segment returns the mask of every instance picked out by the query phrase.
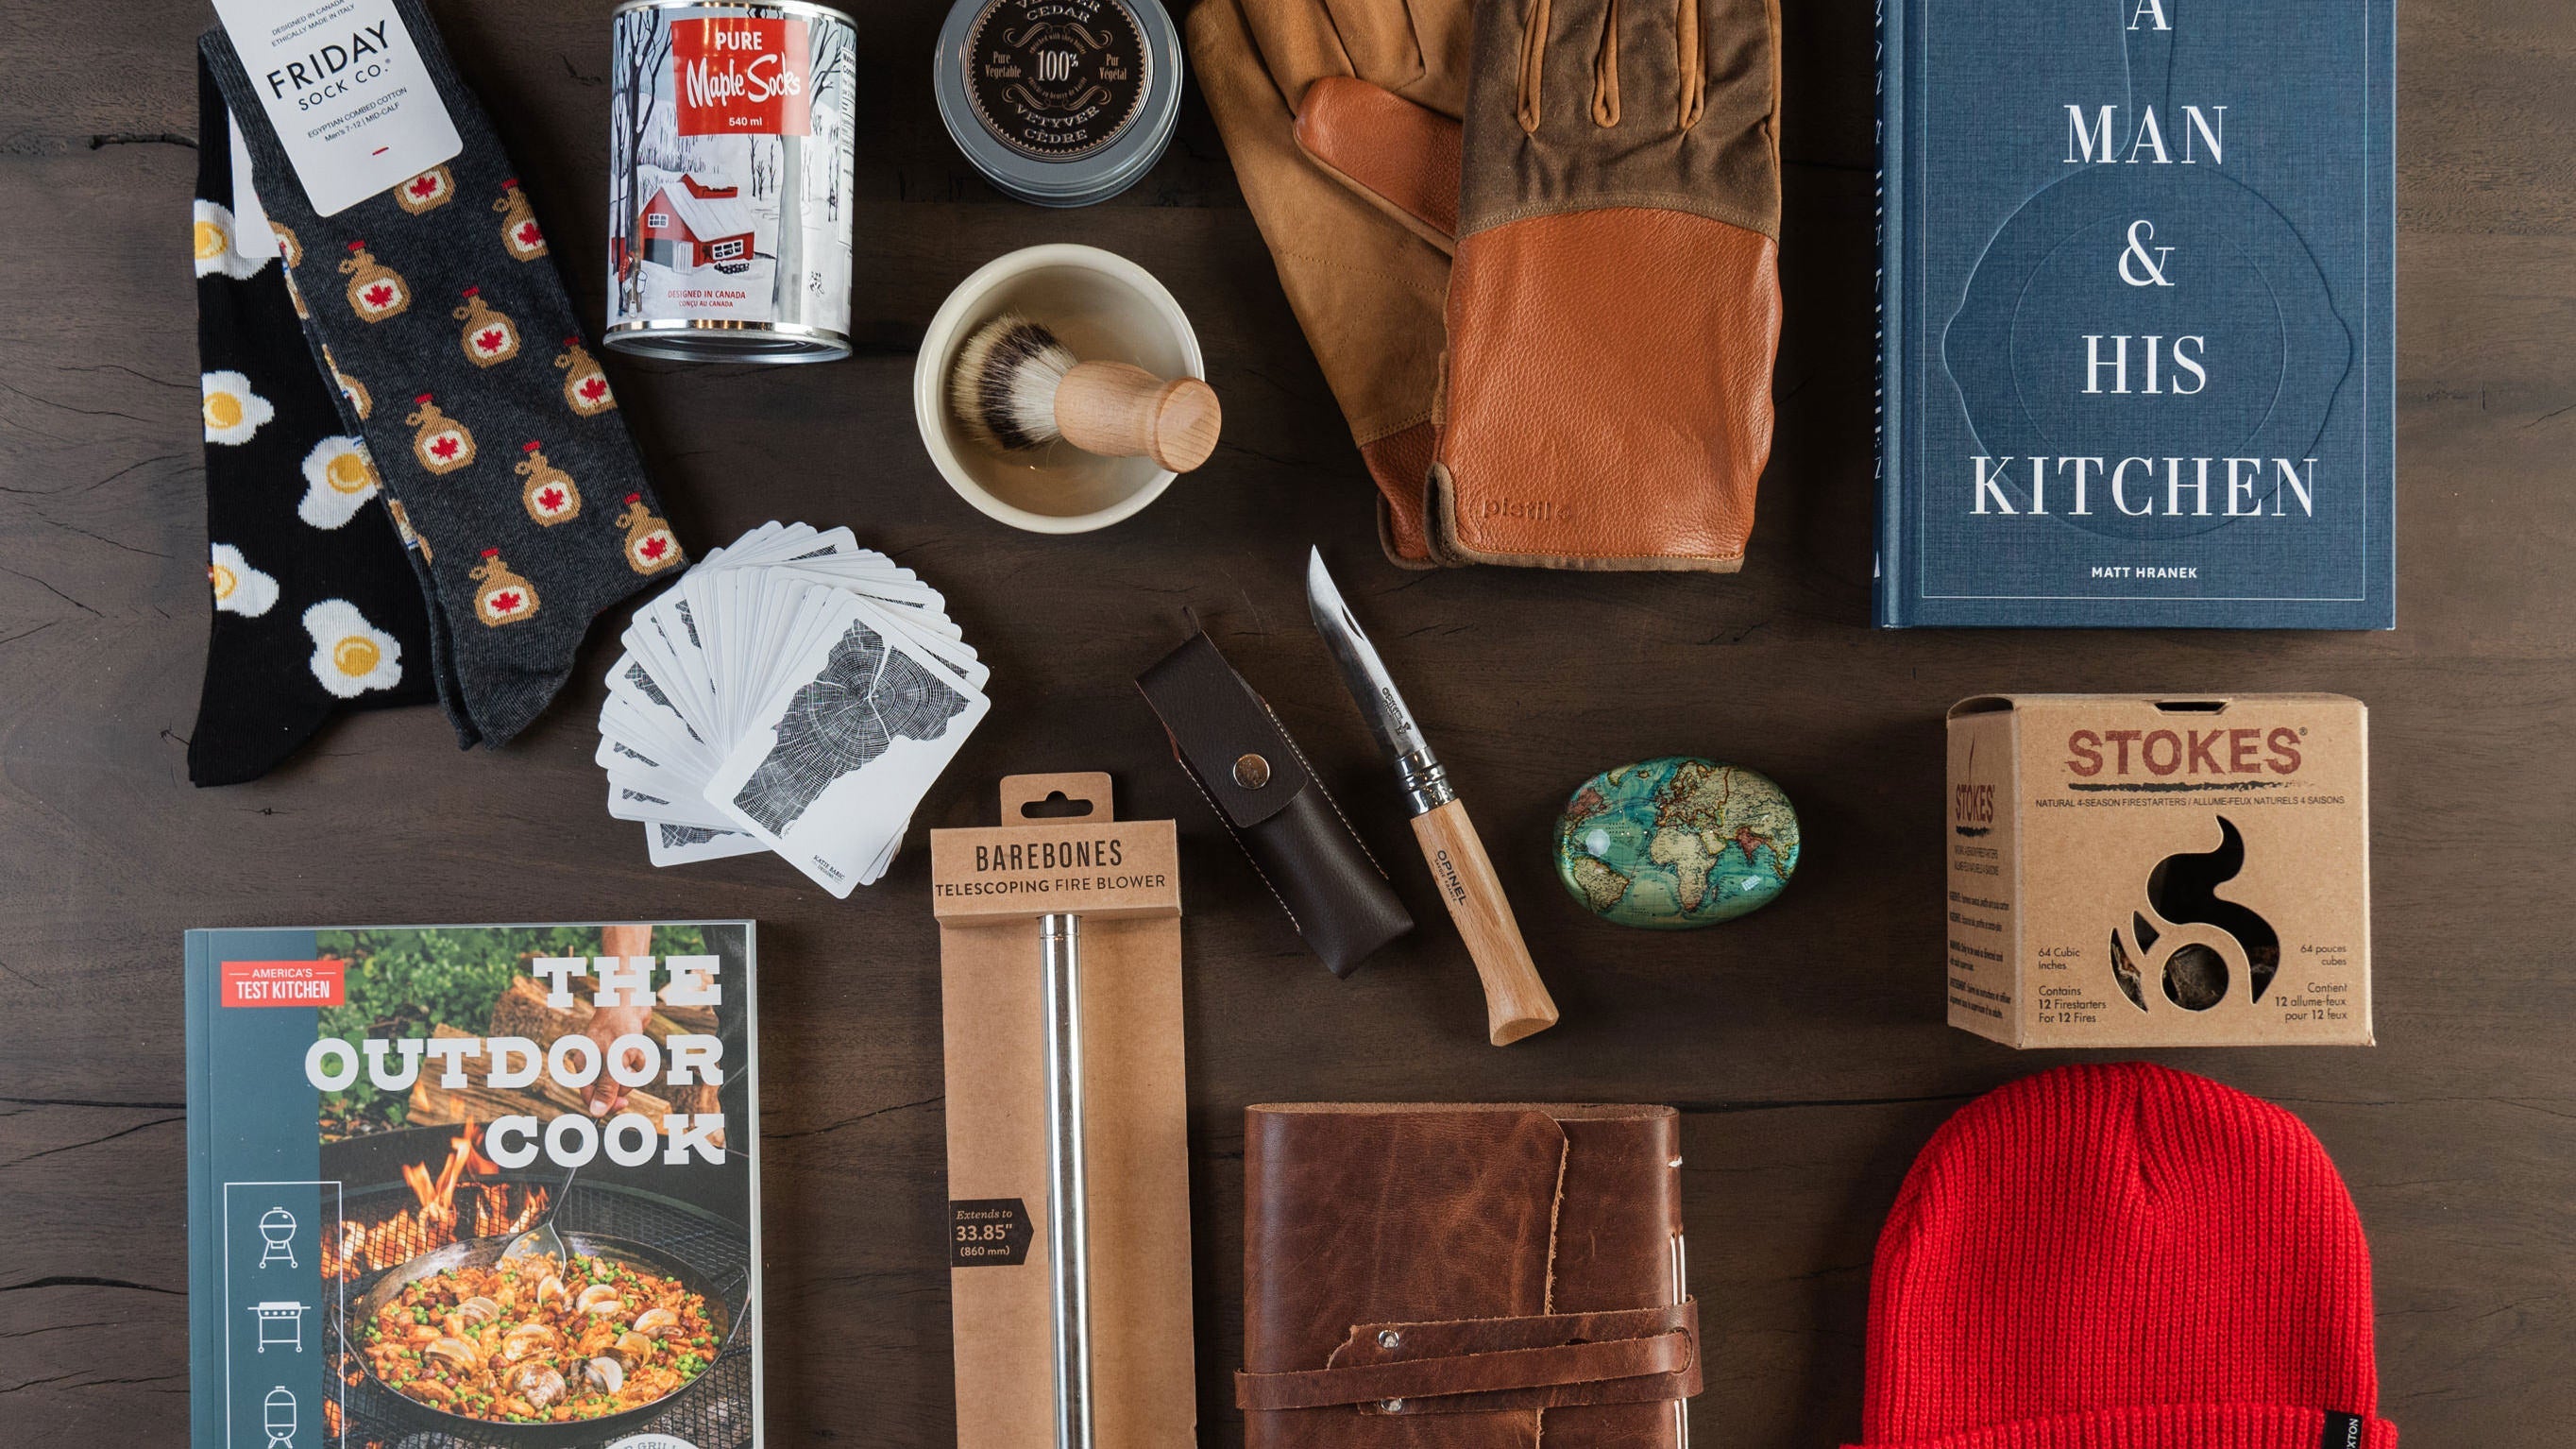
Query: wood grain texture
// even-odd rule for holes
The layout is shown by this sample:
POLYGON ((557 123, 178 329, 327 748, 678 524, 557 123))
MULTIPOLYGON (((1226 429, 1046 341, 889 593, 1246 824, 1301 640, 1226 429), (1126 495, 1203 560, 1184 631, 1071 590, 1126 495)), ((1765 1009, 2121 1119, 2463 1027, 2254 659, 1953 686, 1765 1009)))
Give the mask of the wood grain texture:
POLYGON ((1196 378, 1163 379, 1133 364, 1097 361, 1079 363, 1067 371, 1051 399, 1054 418, 1067 443, 1103 457, 1151 456, 1158 465, 1175 473, 1192 471, 1207 462, 1220 438, 1221 410, 1212 388, 1196 378))
POLYGON ((1453 799, 1411 819, 1412 827, 1448 915, 1476 969, 1486 1000, 1489 1042, 1503 1047, 1556 1025, 1561 1016, 1533 962, 1512 905, 1463 801, 1453 799))
MULTIPOLYGON (((1239 1441, 1227 1374, 1239 1361, 1241 1107, 1255 1099, 1641 1099, 1684 1109, 1692 1277, 1710 1344, 1699 1439, 1740 1449, 1829 1445, 1856 1434, 1870 1247, 1912 1154, 1960 1102, 2063 1055, 2018 1055, 1942 1025, 1941 710, 1960 695, 2000 689, 2338 689, 2373 706, 2378 1049, 2161 1053, 2296 1110, 2341 1164, 2375 1244, 2384 1409, 2414 1445, 2544 1445, 2576 1418, 2576 986, 2564 920, 2576 862, 2576 486, 2576 8, 2549 0, 2408 0, 2400 9, 2400 630, 2388 635, 1877 634, 1866 627, 1871 553, 1871 3, 1787 5, 1779 435, 1745 572, 1728 578, 1396 571, 1377 561, 1366 476, 1294 323, 1196 95, 1169 157, 1127 197, 1065 214, 998 198, 952 153, 927 94, 937 5, 897 0, 867 10, 861 38, 884 83, 862 89, 855 359, 820 369, 607 362, 682 538, 704 547, 772 517, 849 524, 936 583, 994 668, 995 712, 930 798, 887 880, 841 904, 765 857, 655 872, 635 828, 606 819, 590 750, 610 627, 559 706, 505 753, 458 754, 433 709, 352 717, 266 782, 199 793, 183 779, 208 617, 187 217, 198 2, 0 4, 0 848, 0 1438, 24 1443, 181 1443, 186 1372, 179 931, 190 926, 744 915, 761 920, 771 1443, 926 1447, 951 1442, 938 986, 922 830, 990 820, 993 778, 1011 770, 1110 769, 1126 816, 1177 818, 1183 837, 1200 1397, 1208 1444, 1239 1441), (1001 250, 1056 239, 1107 246, 1155 272, 1192 315, 1228 419, 1215 459, 1134 521, 1079 539, 1024 536, 983 519, 945 489, 913 437, 910 351, 949 287, 1001 250), (1314 963, 1180 772, 1130 680, 1181 637, 1186 604, 1276 707, 1425 926, 1342 983, 1314 963), (1669 935, 1609 929, 1561 894, 1546 853, 1563 795, 1604 765, 1678 750, 1743 761, 1780 780, 1803 812, 1808 855, 1781 903, 1717 930, 1669 935), (1477 984, 1299 596, 1307 543, 1323 545, 1481 823, 1564 1022, 1507 1053, 1487 1047, 1477 984)), ((460 62, 487 101, 593 328, 602 296, 609 1, 431 0, 460 62)))

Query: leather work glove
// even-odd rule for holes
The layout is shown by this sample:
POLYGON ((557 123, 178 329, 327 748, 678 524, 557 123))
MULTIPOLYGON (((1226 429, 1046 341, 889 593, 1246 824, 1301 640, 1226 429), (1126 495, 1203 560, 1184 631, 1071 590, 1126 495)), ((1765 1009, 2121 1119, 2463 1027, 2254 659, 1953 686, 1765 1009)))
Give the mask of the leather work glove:
POLYGON ((1465 106, 1470 0, 1201 0, 1187 19, 1190 59, 1288 299, 1381 492, 1380 539, 1392 559, 1420 568, 1433 562, 1423 532, 1423 487, 1433 454, 1432 414, 1440 377, 1443 299, 1450 259, 1430 238, 1455 228, 1458 117, 1465 106), (1296 107, 1312 83, 1326 77, 1364 78, 1388 103, 1437 123, 1439 130, 1405 134, 1402 145, 1353 164, 1384 181, 1387 168, 1430 168, 1435 180, 1396 186, 1409 195, 1445 191, 1449 227, 1421 230, 1365 201, 1300 152, 1292 136, 1296 107))
MULTIPOLYGON (((1428 497, 1429 542, 1441 560, 1591 569, 1732 571, 1740 567, 1772 431, 1771 374, 1779 332, 1776 0, 1477 0, 1453 270, 1445 310, 1448 351, 1428 497)), ((1398 159, 1421 146, 1439 118, 1354 80, 1315 87, 1300 108, 1298 138, 1316 160, 1427 237, 1444 221, 1427 181, 1437 161, 1398 159)))

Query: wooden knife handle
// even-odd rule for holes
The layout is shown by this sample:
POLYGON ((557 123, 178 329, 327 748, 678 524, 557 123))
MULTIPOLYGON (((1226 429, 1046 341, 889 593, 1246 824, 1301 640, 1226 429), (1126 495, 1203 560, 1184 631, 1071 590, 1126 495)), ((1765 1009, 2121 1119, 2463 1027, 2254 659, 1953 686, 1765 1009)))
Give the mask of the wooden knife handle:
POLYGON ((1535 968, 1486 851, 1462 801, 1453 800, 1412 819, 1414 832, 1452 917, 1469 950, 1483 984, 1489 1011, 1489 1038, 1493 1045, 1506 1045, 1556 1024, 1559 1013, 1535 968))

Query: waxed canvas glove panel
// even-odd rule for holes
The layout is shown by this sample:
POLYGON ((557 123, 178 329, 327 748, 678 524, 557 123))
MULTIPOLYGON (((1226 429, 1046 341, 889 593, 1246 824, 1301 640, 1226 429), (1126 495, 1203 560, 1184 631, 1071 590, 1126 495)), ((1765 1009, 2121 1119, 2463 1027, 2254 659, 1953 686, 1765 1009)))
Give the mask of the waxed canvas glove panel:
POLYGON ((1440 434, 1429 486, 1432 548, 1446 560, 1580 568, 1733 570, 1740 567, 1771 435, 1770 375, 1779 333, 1776 15, 1769 0, 1480 0, 1464 136, 1461 227, 1445 315, 1449 348, 1440 434))
POLYGON ((1358 76, 1446 118, 1458 115, 1465 102, 1469 14, 1468 0, 1201 0, 1187 20, 1191 61, 1291 306, 1384 499, 1380 530, 1390 556, 1418 567, 1431 561, 1423 526, 1423 485, 1433 449, 1431 420, 1440 377, 1443 297, 1450 263, 1444 250, 1353 191, 1299 150, 1293 137, 1297 102, 1317 79, 1358 76))

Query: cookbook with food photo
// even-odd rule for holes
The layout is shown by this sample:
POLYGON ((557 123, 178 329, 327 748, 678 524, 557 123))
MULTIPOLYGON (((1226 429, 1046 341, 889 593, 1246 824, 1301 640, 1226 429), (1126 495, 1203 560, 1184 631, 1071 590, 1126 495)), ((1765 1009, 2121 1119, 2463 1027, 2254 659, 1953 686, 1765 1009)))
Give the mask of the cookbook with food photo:
POLYGON ((711 922, 191 931, 186 936, 193 1442, 262 1448, 404 1444, 459 1449, 588 1449, 621 1444, 747 1449, 760 1443, 759 1239, 753 923, 711 922))

